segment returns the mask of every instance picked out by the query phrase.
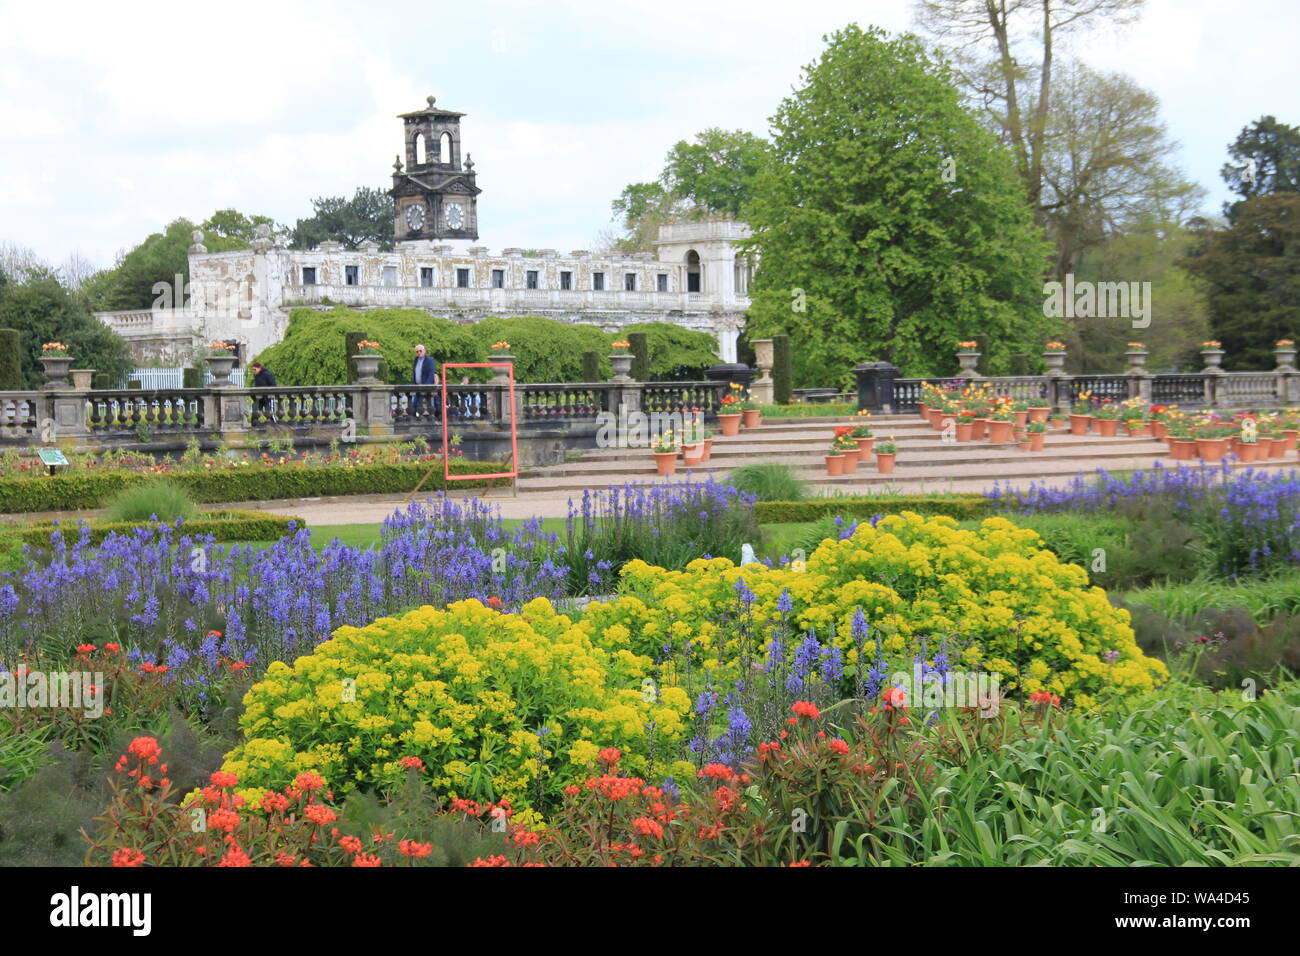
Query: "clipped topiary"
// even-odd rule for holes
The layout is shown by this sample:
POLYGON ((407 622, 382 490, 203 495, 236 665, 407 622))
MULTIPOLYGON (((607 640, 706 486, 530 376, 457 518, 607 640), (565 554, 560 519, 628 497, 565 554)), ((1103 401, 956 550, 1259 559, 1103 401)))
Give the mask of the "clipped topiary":
POLYGON ((792 398, 793 378, 793 370, 789 336, 785 334, 772 335, 773 347, 773 367, 772 372, 774 401, 778 404, 788 404, 792 398))
MULTIPOLYGON (((356 383, 358 376, 353 357, 358 351, 358 343, 368 338, 367 333, 360 331, 352 331, 344 334, 344 358, 347 368, 347 384, 356 383)), ((381 374, 380 379, 384 380, 381 374)))
POLYGON ((559 382, 599 381, 609 377, 609 336, 594 325, 562 322, 538 316, 523 316, 507 318, 489 318, 468 327, 468 331, 487 350, 497 341, 508 341, 514 360, 516 382, 559 382), (585 379, 582 355, 588 351, 597 351, 604 374, 594 379, 585 379))
POLYGON ((23 386, 22 376, 20 332, 13 329, 0 329, 0 390, 22 390, 23 386))
MULTIPOLYGON (((648 353, 649 367, 644 380, 659 381, 703 380, 705 369, 720 362, 717 340, 711 334, 689 330, 665 321, 628 325, 620 336, 632 343, 632 351, 637 352, 636 335, 645 334, 646 345, 640 350, 648 353)), ((636 366, 634 362, 632 374, 636 377, 636 366)))
POLYGON ((600 356, 598 352, 594 351, 584 351, 582 354, 582 381, 587 382, 596 382, 600 381, 600 356))

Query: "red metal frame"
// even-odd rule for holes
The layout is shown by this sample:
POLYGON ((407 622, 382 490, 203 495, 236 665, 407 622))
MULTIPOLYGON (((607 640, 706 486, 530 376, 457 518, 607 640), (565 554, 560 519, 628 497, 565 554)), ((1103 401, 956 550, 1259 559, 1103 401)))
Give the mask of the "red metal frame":
POLYGON ((448 481, 503 477, 517 479, 518 473, 517 438, 517 424, 514 412, 515 383, 513 373, 513 363, 444 363, 442 367, 442 416, 444 479, 448 481), (450 475, 449 443, 450 427, 448 416, 448 398, 446 370, 456 368, 504 368, 508 371, 509 387, 509 400, 511 411, 510 421, 513 470, 508 472, 480 474, 450 475))

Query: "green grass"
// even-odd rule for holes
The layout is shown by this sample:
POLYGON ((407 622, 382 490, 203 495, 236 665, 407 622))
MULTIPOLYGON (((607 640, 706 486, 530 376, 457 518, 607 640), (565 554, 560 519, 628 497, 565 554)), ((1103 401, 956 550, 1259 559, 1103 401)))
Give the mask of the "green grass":
MULTIPOLYGON (((314 525, 309 527, 313 546, 320 551, 336 540, 355 548, 369 548, 379 546, 382 523, 360 523, 362 524, 314 525)), ((565 518, 547 518, 542 521, 542 530, 563 535, 565 531, 565 518)), ((503 519, 502 524, 507 530, 516 528, 524 524, 525 519, 503 519)), ((272 541, 242 542, 264 549, 276 543, 272 541)))
POLYGON ((1265 578, 1226 582, 1200 578, 1184 583, 1159 585, 1128 591, 1124 596, 1129 603, 1143 604, 1170 618, 1187 621, 1206 609, 1224 610, 1235 607, 1245 607, 1257 623, 1264 624, 1281 614, 1300 614, 1300 569, 1290 569, 1265 578))
POLYGON ((763 418, 833 418, 857 415, 857 403, 842 403, 773 405, 760 405, 763 418))
POLYGON ((774 463, 741 466, 727 476, 727 482, 742 492, 754 495, 758 501, 800 501, 806 496, 807 486, 797 475, 791 466, 774 463))
POLYGON ((128 487, 115 496, 108 505, 103 517, 105 522, 148 521, 154 514, 162 521, 172 522, 178 518, 188 519, 194 516, 196 509, 195 503, 186 491, 178 485, 168 481, 160 481, 128 487))

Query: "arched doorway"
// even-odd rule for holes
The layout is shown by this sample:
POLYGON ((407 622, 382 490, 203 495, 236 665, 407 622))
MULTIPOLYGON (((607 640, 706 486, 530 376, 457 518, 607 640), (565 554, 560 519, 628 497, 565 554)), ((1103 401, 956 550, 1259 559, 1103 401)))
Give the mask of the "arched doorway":
POLYGON ((697 293, 702 292, 702 274, 699 254, 694 250, 690 250, 686 257, 686 274, 687 282, 686 291, 697 293))

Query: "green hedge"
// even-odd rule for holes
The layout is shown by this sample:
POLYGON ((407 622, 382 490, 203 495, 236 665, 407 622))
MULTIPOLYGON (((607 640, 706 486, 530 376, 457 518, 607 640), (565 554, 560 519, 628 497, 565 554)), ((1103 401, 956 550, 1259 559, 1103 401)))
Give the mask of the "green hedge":
POLYGON ((959 519, 982 518, 994 514, 992 503, 982 495, 977 494, 953 495, 911 495, 813 499, 804 501, 785 501, 757 502, 754 507, 759 523, 809 522, 830 515, 849 517, 868 518, 875 514, 890 514, 908 510, 927 515, 946 515, 959 519))
MULTIPOLYGON (((123 471, 0 479, 0 513, 78 510, 104 506, 126 486, 143 482, 165 480, 182 487, 199 503, 212 503, 358 494, 399 494, 411 492, 435 462, 413 462, 409 463, 293 468, 253 466, 243 469, 157 475, 123 471)), ((431 492, 447 488, 489 487, 508 478, 445 482, 439 466, 424 484, 420 492, 431 492)), ((498 464, 453 459, 452 474, 474 474, 501 470, 498 464)))
POLYGON ((629 350, 633 355, 633 360, 630 372, 631 377, 638 382, 645 382, 650 380, 651 359, 649 341, 647 332, 628 332, 625 340, 629 343, 629 350))
POLYGON ((785 333, 772 336, 773 348, 773 366, 771 374, 773 382, 773 395, 775 403, 779 405, 789 404, 792 395, 793 369, 789 336, 785 333))
MULTIPOLYGON (((217 541, 268 541, 277 540, 291 533, 289 524, 296 521, 298 528, 306 525, 301 518, 244 510, 205 513, 183 523, 182 533, 194 536, 211 535, 217 541)), ((139 527, 153 527, 155 522, 62 522, 57 526, 64 532, 65 540, 79 537, 81 524, 88 524, 91 529, 91 543, 99 545, 110 533, 129 534, 139 527)), ((55 522, 50 521, 10 528, 0 528, 0 543, 6 540, 16 539, 36 547, 48 545, 51 533, 55 530, 55 522)))
POLYGON ((0 329, 0 390, 21 390, 23 386, 21 359, 21 338, 18 330, 8 329, 0 329))

